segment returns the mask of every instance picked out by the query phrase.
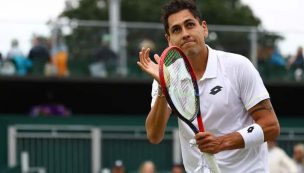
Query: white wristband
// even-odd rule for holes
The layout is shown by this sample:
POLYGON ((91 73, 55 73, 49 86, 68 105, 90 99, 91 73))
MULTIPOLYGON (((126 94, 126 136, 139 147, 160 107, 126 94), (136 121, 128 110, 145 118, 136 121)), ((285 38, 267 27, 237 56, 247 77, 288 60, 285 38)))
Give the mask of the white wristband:
POLYGON ((255 147, 256 146, 260 145, 264 143, 264 134, 263 130, 260 125, 259 125, 255 123, 238 131, 236 132, 239 132, 243 138, 245 144, 245 148, 255 147))

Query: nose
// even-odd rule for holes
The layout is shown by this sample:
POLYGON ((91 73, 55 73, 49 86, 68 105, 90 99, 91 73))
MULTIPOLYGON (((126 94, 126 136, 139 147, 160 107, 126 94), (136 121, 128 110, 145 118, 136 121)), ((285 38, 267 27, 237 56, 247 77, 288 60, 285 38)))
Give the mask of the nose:
POLYGON ((184 26, 182 29, 182 38, 185 39, 189 38, 190 36, 188 31, 184 26))

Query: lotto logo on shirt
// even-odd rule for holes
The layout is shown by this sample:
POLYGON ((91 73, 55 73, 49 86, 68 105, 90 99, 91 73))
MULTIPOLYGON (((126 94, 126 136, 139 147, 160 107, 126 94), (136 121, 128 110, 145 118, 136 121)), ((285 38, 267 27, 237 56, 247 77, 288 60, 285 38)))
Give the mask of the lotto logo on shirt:
POLYGON ((221 86, 217 86, 211 89, 209 94, 215 95, 216 94, 222 90, 220 89, 224 88, 221 86))

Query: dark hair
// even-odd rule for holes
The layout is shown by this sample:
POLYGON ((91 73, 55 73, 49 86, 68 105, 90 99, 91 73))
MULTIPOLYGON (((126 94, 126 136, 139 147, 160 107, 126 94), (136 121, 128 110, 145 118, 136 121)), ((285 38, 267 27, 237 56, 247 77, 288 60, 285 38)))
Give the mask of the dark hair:
POLYGON ((161 20, 164 26, 165 30, 166 33, 169 34, 168 17, 173 14, 186 9, 190 11, 192 15, 196 18, 201 22, 201 15, 196 6, 195 1, 196 0, 171 0, 170 2, 164 5, 162 9, 162 13, 161 20))

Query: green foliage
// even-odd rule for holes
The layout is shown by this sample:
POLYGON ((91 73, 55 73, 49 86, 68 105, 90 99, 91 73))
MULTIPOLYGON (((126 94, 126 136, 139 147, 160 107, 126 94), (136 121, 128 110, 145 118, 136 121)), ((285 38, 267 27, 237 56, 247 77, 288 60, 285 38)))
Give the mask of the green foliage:
POLYGON ((241 4, 240 0, 204 0, 198 2, 199 7, 202 14, 203 18, 205 18, 209 24, 228 25, 241 25, 252 26, 256 26, 260 24, 260 20, 256 17, 254 15, 249 7, 245 5, 241 4))
POLYGON ((135 21, 154 22, 160 22, 160 18, 161 8, 164 2, 163 0, 148 0, 150 1, 142 0, 122 0, 121 3, 121 17, 123 21, 135 21))
POLYGON ((71 19, 93 20, 107 20, 108 18, 108 9, 106 8, 102 9, 98 8, 97 4, 97 0, 79 0, 79 6, 78 8, 65 10, 61 15, 67 17, 71 19))
MULTIPOLYGON (((250 26, 257 26, 261 23, 259 19, 255 17, 250 8, 244 5, 238 0, 198 0, 196 2, 203 17, 207 22, 207 24, 250 26)), ((92 53, 100 44, 100 39, 102 35, 108 33, 108 29, 106 28, 102 29, 97 27, 93 28, 87 27, 78 27, 73 30, 72 34, 65 38, 69 48, 71 57, 80 58, 87 58, 91 57, 92 53)), ((143 0, 121 0, 121 21, 144 22, 160 22, 161 8, 168 1, 160 0, 151 0, 147 1, 143 0)), ((74 8, 65 11, 60 15, 71 19, 92 20, 108 20, 109 18, 108 14, 109 0, 105 0, 105 7, 101 8, 97 6, 99 0, 79 0, 79 8, 74 8)), ((128 56, 133 58, 133 57, 137 56, 139 48, 138 46, 140 41, 144 38, 148 38, 156 43, 156 53, 160 53, 165 48, 167 44, 164 36, 164 32, 154 32, 153 30, 133 29, 128 31, 127 38, 128 42, 127 47, 128 56)), ((249 53, 249 37, 247 33, 235 33, 231 32, 230 34, 217 33, 217 40, 209 41, 206 42, 212 46, 218 46, 225 50, 242 54, 248 57, 249 53)), ((132 59, 130 63, 134 63, 132 59)))

